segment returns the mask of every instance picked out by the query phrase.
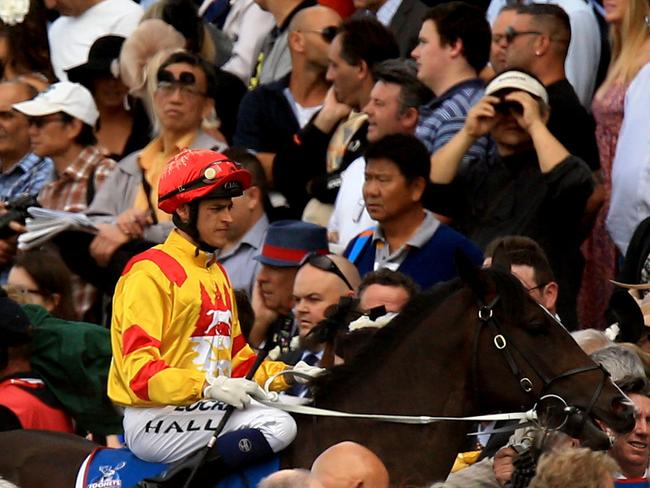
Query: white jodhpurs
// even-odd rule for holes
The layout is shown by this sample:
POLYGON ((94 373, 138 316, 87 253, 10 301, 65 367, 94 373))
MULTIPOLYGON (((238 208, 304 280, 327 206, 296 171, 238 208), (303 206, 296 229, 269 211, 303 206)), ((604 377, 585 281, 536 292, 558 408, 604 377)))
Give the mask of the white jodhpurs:
MULTIPOLYGON (((129 407, 125 409, 123 422, 126 443, 129 449, 138 457, 148 462, 173 462, 205 446, 214 433, 225 412, 226 404, 211 400, 203 400, 187 406, 171 406, 156 408, 143 408, 129 407)), ((294 420, 287 412, 264 406, 253 399, 247 408, 235 411, 220 434, 223 434, 244 428, 252 428, 260 431, 274 452, 278 452, 288 446, 296 436, 297 430, 294 420)))

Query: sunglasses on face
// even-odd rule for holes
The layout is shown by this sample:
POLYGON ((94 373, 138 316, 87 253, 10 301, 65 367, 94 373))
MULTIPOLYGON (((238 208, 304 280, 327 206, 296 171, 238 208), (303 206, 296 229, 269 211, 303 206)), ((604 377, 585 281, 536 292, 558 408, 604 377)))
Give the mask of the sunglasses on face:
POLYGON ((353 287, 338 266, 334 262, 333 260, 326 255, 309 254, 303 261, 300 266, 301 268, 304 264, 308 264, 316 268, 326 272, 331 273, 339 277, 346 285, 349 289, 353 291, 353 287))
POLYGON ((33 126, 39 129, 43 128, 47 124, 58 122, 65 123, 64 117, 49 118, 43 117, 28 117, 28 124, 30 127, 33 126))
POLYGON ((508 44, 512 43, 517 37, 525 35, 543 35, 543 33, 538 31, 518 31, 511 26, 507 26, 505 30, 504 37, 508 44))
POLYGON ((319 34, 326 43, 331 43, 336 36, 338 32, 338 27, 334 26, 329 26, 319 30, 304 30, 299 32, 308 33, 314 33, 319 34))
POLYGON ((178 79, 169 71, 163 69, 158 72, 157 77, 157 91, 164 96, 168 96, 172 94, 178 89, 182 95, 196 97, 204 97, 208 95, 200 90, 196 85, 196 78, 194 74, 190 72, 181 72, 178 79))

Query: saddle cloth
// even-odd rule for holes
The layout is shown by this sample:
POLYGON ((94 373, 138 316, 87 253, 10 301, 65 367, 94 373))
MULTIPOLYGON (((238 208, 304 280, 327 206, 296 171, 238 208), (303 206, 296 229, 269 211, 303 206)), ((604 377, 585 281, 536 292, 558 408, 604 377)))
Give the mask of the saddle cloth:
MULTIPOLYGON (((134 488, 139 481, 145 478, 154 476, 164 471, 168 465, 163 463, 150 463, 137 458, 129 449, 120 449, 98 448, 87 457, 80 469, 76 479, 75 488, 134 488)), ((269 461, 252 466, 240 473, 232 474, 218 482, 215 488, 240 488, 257 486, 261 479, 279 469, 279 457, 276 456, 269 461)))
POLYGON ((648 478, 638 478, 623 480, 615 480, 614 484, 615 488, 650 488, 650 483, 648 478))

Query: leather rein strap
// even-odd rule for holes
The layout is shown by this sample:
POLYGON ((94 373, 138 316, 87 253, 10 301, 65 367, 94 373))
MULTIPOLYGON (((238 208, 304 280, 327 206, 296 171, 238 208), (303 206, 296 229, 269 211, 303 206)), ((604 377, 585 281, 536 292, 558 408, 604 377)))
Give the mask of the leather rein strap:
POLYGON ((479 405, 478 359, 479 355, 479 340, 482 330, 486 328, 490 331, 495 348, 501 352, 512 374, 517 380, 521 389, 535 402, 539 400, 552 384, 559 380, 587 372, 598 370, 603 373, 602 379, 595 391, 584 414, 583 424, 592 411, 603 390, 609 374, 601 365, 597 364, 570 369, 550 379, 533 364, 529 360, 516 346, 514 342, 506 336, 497 318, 494 314, 494 308, 501 298, 498 294, 487 306, 479 301, 478 317, 479 321, 479 326, 476 330, 474 341, 472 361, 472 374, 474 386, 474 393, 475 405, 479 405), (523 373, 513 356, 511 349, 514 349, 540 379, 543 385, 538 396, 534 392, 534 385, 531 379, 523 373))

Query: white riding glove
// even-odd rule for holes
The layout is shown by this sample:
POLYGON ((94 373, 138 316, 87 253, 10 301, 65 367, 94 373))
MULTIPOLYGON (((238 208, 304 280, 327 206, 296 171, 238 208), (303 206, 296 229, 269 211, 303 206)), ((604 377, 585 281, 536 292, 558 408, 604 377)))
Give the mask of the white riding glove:
POLYGON ((233 406, 239 409, 247 407, 250 403, 252 397, 259 400, 266 400, 266 395, 260 386, 253 381, 242 378, 231 378, 224 376, 218 376, 216 377, 207 377, 206 380, 208 384, 204 389, 203 394, 205 398, 216 400, 233 406))
POLYGON ((326 369, 315 366, 310 365, 304 361, 300 361, 293 367, 293 371, 297 373, 294 377, 295 382, 301 384, 305 384, 312 379, 317 377, 325 373, 326 369))

